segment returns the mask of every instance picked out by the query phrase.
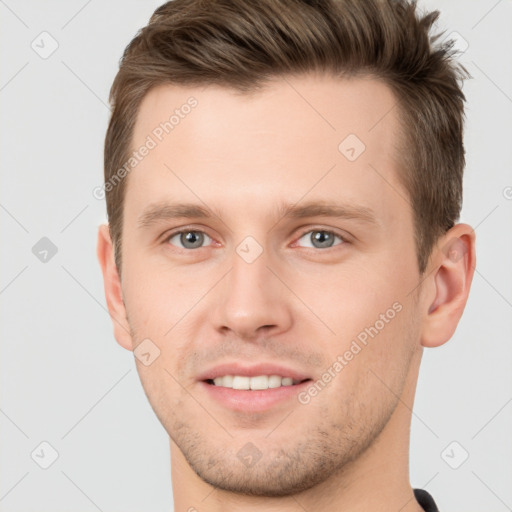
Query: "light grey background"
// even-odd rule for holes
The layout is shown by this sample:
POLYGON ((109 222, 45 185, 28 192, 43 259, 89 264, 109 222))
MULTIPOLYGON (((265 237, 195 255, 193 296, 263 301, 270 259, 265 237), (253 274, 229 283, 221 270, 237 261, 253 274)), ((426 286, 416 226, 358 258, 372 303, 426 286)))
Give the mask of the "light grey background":
MULTIPOLYGON (((1 349, 0 426, 0 512, 172 511, 168 437, 147 402, 136 371, 132 353, 121 348, 114 340, 95 252, 97 225, 105 220, 105 204, 92 196, 93 189, 102 183, 102 150, 109 112, 107 95, 123 50, 161 1, 0 1, 0 48, 1 154, 0 225, 2 235, 0 272, 1 349), (59 252, 42 263, 31 250, 43 236, 51 240, 59 252), (51 50, 52 38, 59 44, 55 52, 44 59, 39 54, 51 50), (39 465, 51 462, 52 448, 59 456, 47 470, 39 465)), ((512 0, 474 2, 429 0, 419 3, 427 9, 440 8, 443 15, 438 27, 460 34, 458 45, 465 52, 461 58, 474 78, 463 87, 468 99, 466 136, 467 162, 462 219, 477 229, 477 266, 470 298, 454 339, 440 348, 425 350, 411 428, 411 485, 429 490, 444 512, 500 512, 512 509, 512 127, 512 0)))

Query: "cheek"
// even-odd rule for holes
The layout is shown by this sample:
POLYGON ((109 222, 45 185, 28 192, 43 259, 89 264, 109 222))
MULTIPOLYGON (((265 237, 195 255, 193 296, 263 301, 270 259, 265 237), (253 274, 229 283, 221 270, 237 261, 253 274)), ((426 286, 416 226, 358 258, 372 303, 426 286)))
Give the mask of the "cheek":
POLYGON ((367 392, 385 393, 386 389, 379 381, 379 377, 393 389, 399 388, 407 371, 412 353, 419 344, 420 325, 417 316, 417 306, 410 291, 414 288, 414 284, 404 279, 403 275, 413 276, 412 270, 401 266, 382 263, 372 265, 368 263, 364 269, 355 267, 308 279, 298 292, 310 306, 335 334, 322 335, 318 340, 331 365, 341 356, 343 360, 343 369, 338 380, 340 388, 355 386, 363 395, 367 392))
POLYGON ((357 362, 354 367, 362 394, 370 401, 376 401, 377 397, 384 403, 393 403, 397 396, 402 395, 405 380, 410 369, 411 360, 419 345, 420 325, 415 315, 415 304, 410 300, 406 301, 402 298, 401 302, 395 301, 391 307, 382 311, 383 315, 365 326, 355 339, 361 350, 357 357, 357 362))
POLYGON ((191 281, 185 278, 179 270, 173 270, 167 267, 163 267, 161 263, 155 262, 134 251, 131 258, 126 260, 125 271, 125 279, 123 283, 123 291, 125 298, 125 304, 133 327, 143 336, 163 337, 180 319, 189 310, 198 291, 200 280, 198 275, 191 281))
POLYGON ((173 370, 170 371, 164 357, 159 357, 149 366, 145 366, 141 364, 137 363, 137 371, 145 394, 155 414, 161 423, 168 432, 172 432, 175 424, 187 402, 187 393, 176 381, 178 378, 173 370))
POLYGON ((305 277, 295 277, 295 281, 291 286, 296 293, 313 312, 318 315, 333 332, 335 337, 341 340, 349 340, 377 323, 378 331, 390 330, 389 325, 400 323, 401 310, 408 300, 407 293, 411 289, 395 271, 387 271, 390 265, 377 265, 373 273, 370 265, 361 265, 327 270, 305 277))
MULTIPOLYGON (((336 375, 331 389, 318 401, 327 405, 333 401, 339 404, 338 414, 346 414, 350 417, 359 418, 357 423, 371 425, 379 418, 383 418, 391 412, 398 399, 402 395, 420 331, 414 324, 412 311, 409 304, 401 304, 402 309, 388 316, 388 323, 372 314, 365 319, 360 315, 357 320, 359 325, 352 328, 353 335, 343 333, 328 348, 331 362, 341 361, 341 366, 335 368, 336 375)), ((381 311, 385 314, 387 310, 376 307, 376 311, 381 311)), ((356 320, 347 315, 346 321, 356 320)))
MULTIPOLYGON (((155 344, 159 352, 158 358, 154 361, 155 368, 161 367, 160 373, 146 371, 145 388, 150 385, 151 379, 161 379, 167 383, 167 387, 179 392, 178 385, 167 372, 172 373, 178 380, 183 381, 183 369, 188 367, 192 356, 197 347, 197 340, 201 338, 197 331, 205 326, 203 320, 207 318, 208 302, 207 294, 216 281, 214 272, 202 269, 198 266, 195 270, 189 268, 186 273, 177 269, 159 268, 158 264, 150 267, 147 262, 141 262, 140 266, 133 265, 126 274, 127 279, 124 288, 126 296, 125 303, 136 344, 147 338, 155 344)), ((141 368, 140 374, 144 374, 145 369, 141 368)), ((158 382, 154 382, 158 393, 158 382)))

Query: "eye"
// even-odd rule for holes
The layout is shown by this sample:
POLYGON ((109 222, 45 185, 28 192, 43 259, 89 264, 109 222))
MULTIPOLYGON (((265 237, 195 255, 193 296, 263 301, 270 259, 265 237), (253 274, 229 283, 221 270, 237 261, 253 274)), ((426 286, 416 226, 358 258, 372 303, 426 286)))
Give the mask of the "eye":
POLYGON ((302 234, 302 235, 297 242, 305 238, 306 243, 305 247, 320 248, 328 248, 334 245, 340 245, 346 241, 339 235, 329 230, 318 229, 316 230, 311 230, 302 234), (337 238, 342 242, 338 244, 334 244, 334 240, 337 238), (312 244, 307 246, 307 243, 312 244))
POLYGON ((176 237, 181 245, 177 245, 178 247, 186 249, 194 249, 201 248, 203 244, 206 239, 211 243, 212 239, 202 231, 192 230, 184 230, 173 233, 165 240, 175 246, 176 244, 171 241, 176 237))

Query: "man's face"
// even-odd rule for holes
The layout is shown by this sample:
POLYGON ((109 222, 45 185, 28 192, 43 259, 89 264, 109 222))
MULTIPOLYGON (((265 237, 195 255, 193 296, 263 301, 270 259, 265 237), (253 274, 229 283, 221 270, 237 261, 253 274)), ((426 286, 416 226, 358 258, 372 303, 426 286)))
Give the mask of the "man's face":
POLYGON ((143 146, 149 134, 158 143, 129 175, 124 206, 122 289, 134 347, 144 341, 158 357, 148 366, 136 360, 141 381, 155 413, 194 471, 204 480, 222 489, 262 495, 285 495, 317 484, 361 454, 378 436, 390 418, 407 383, 413 355, 419 347, 421 301, 417 300, 418 273, 411 206, 397 176, 399 135, 396 102, 389 88, 379 81, 359 78, 350 80, 311 75, 277 80, 261 93, 245 97, 220 87, 199 88, 164 86, 151 90, 141 105, 134 132, 133 149, 143 146), (158 142, 153 131, 192 96, 199 102, 158 142), (155 213, 154 208, 184 203, 206 210, 212 216, 174 217, 155 213), (301 208, 319 203, 345 210, 342 216, 301 208), (229 389, 230 380, 237 386, 282 386, 260 390, 229 389), (285 214, 294 205, 297 215, 285 214), (240 376, 235 379, 219 379, 226 375, 240 376))

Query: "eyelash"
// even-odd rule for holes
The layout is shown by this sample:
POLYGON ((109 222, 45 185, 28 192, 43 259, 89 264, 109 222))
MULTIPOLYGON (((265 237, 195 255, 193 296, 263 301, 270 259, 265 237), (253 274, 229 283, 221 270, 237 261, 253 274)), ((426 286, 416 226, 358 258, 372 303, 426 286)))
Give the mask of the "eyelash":
MULTIPOLYGON (((297 238, 297 241, 304 237, 306 234, 314 232, 321 232, 333 235, 341 240, 342 243, 337 244, 330 247, 325 248, 305 247, 308 249, 315 249, 325 251, 329 249, 333 249, 334 247, 343 245, 349 241, 345 237, 334 231, 326 229, 318 228, 314 228, 303 231, 297 238)), ((197 229, 189 228, 191 229, 183 229, 173 232, 164 238, 164 243, 170 244, 170 240, 177 235, 193 232, 196 233, 201 233, 212 240, 214 240, 208 234, 201 230, 197 229)), ((199 249, 206 248, 202 246, 194 249, 190 249, 179 247, 175 247, 185 251, 193 251, 199 249)))

